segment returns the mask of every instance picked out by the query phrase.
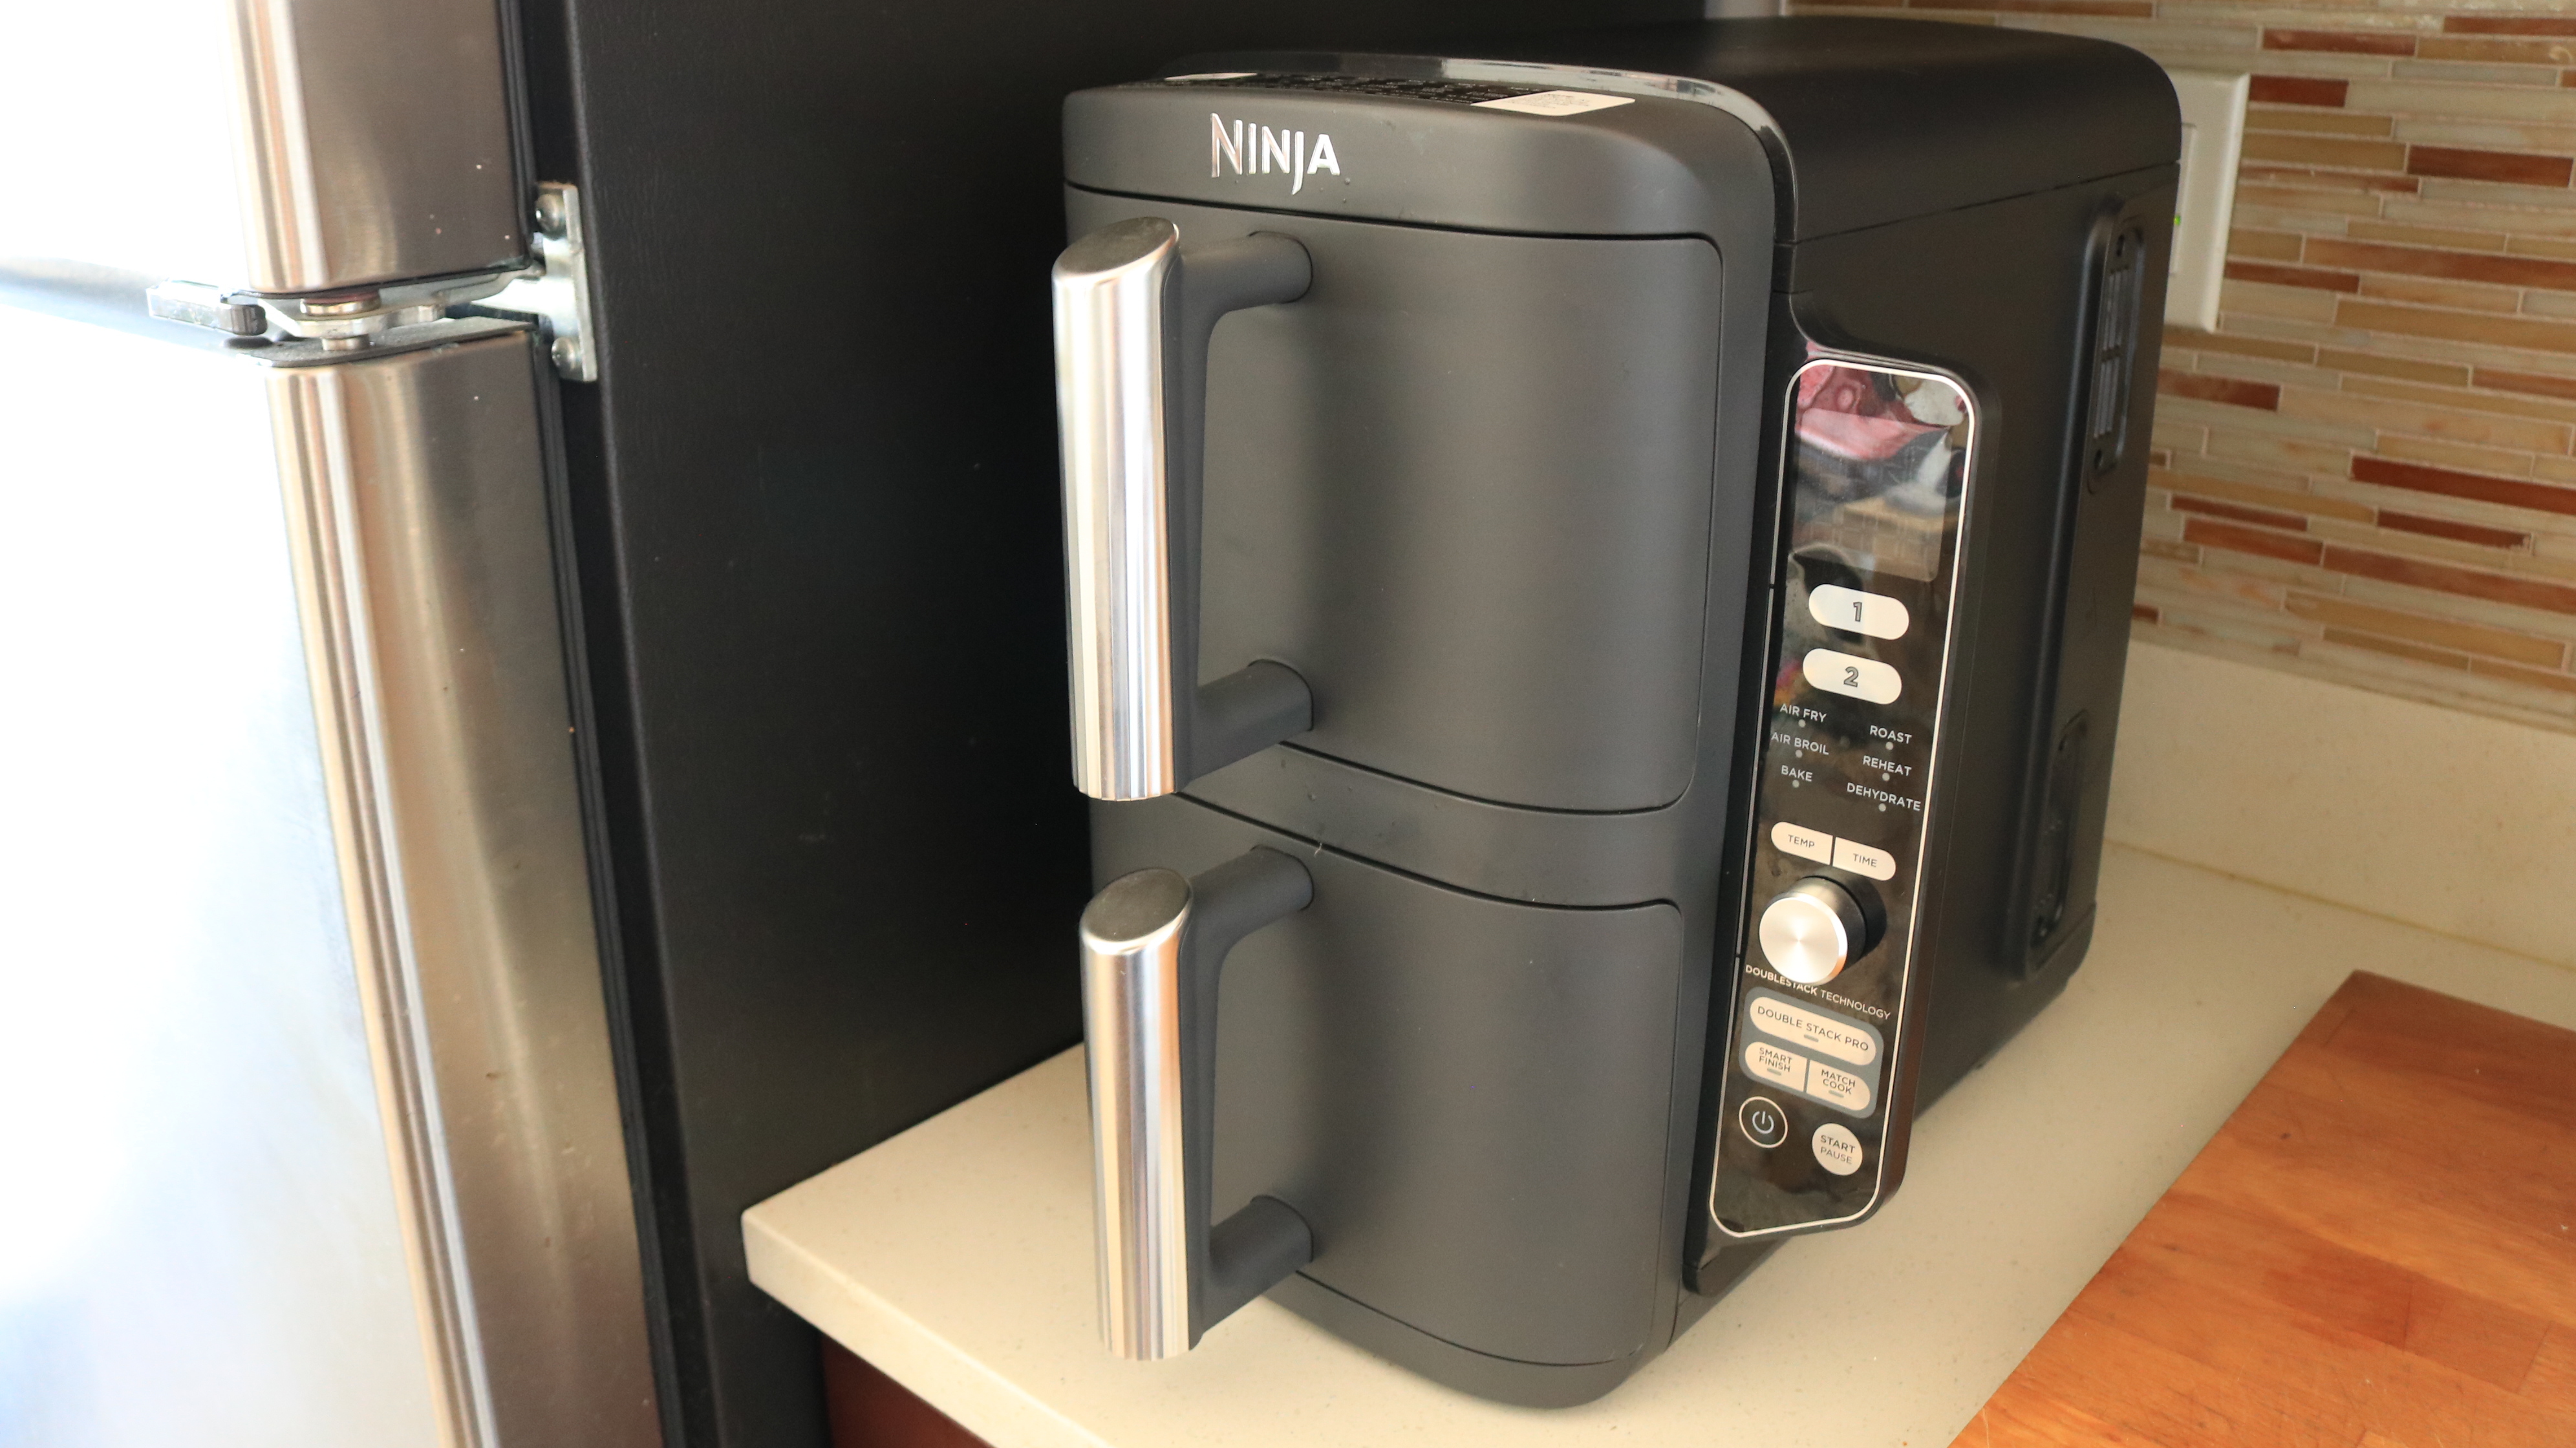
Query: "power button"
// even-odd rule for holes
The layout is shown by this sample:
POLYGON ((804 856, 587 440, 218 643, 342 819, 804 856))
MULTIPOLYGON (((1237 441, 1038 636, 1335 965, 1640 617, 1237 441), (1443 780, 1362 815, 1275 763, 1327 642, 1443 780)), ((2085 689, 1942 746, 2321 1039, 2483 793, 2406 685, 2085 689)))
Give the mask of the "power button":
POLYGON ((1788 1131, 1785 1114, 1778 1104, 1765 1097, 1755 1096, 1745 1100, 1739 1110, 1739 1125, 1745 1136, 1756 1145, 1765 1148, 1775 1147, 1785 1141, 1788 1131))

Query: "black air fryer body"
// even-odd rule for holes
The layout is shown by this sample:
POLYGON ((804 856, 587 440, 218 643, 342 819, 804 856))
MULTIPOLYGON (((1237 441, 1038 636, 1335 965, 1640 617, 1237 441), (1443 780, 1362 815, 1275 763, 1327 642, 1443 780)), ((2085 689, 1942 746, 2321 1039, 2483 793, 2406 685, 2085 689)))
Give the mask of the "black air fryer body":
POLYGON ((1784 1237, 1863 1220, 1900 1181, 1910 1119, 2053 999, 2086 952, 2125 651, 2179 131, 2171 88, 2151 61, 2109 43, 1986 28, 1823 19, 1690 24, 1452 48, 1446 58, 1349 54, 1201 56, 1164 79, 1073 95, 1065 111, 1071 233, 1163 217, 1188 249, 1264 232, 1294 238, 1312 259, 1303 296, 1228 314, 1208 349, 1198 677, 1273 660, 1310 687, 1312 728, 1152 799, 1093 806, 1096 881, 1157 867, 1199 875, 1266 844, 1306 867, 1312 903, 1242 941, 1224 967, 1206 1220, 1268 1197, 1304 1220, 1312 1257, 1269 1295, 1359 1344, 1465 1390, 1531 1405, 1586 1401, 1634 1372, 1784 1237))

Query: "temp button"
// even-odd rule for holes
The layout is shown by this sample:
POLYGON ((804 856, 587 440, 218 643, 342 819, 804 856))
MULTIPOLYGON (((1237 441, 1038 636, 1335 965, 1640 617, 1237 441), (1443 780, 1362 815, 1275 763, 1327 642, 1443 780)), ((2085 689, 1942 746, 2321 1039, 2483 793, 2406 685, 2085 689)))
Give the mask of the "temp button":
POLYGON ((1833 836, 1783 821, 1774 824, 1771 833, 1772 844, 1783 853, 1821 863, 1832 864, 1836 841, 1833 836))
POLYGON ((1808 605, 1813 620, 1829 628, 1884 639, 1902 638, 1910 626, 1910 614, 1905 604, 1894 598, 1839 586, 1828 585, 1815 588, 1809 595, 1808 605))
POLYGON ((1806 654, 1803 663, 1803 672, 1809 684, 1820 689, 1881 704, 1893 703, 1902 693, 1902 677, 1889 664, 1828 649, 1815 649, 1806 654))

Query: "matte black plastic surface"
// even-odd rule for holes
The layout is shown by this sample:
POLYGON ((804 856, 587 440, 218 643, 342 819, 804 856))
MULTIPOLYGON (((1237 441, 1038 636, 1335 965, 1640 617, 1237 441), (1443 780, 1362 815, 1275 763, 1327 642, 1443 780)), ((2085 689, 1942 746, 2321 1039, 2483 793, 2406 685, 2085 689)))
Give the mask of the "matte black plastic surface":
POLYGON ((1146 75, 1176 52, 1237 45, 1400 44, 1437 30, 1687 17, 1697 0, 1317 0, 1286 8, 1138 0, 1039 7, 988 0, 887 6, 781 0, 531 0, 524 9, 537 175, 583 185, 604 380, 564 391, 610 873, 621 922, 615 991, 662 1336, 669 1443, 694 1448, 814 1448, 824 1437, 813 1331, 746 1280, 740 1211, 1071 1043, 1078 1031, 1072 929, 1088 889, 1082 802, 1066 780, 1061 540, 1044 274, 1064 242, 1058 114, 1066 92, 1146 75))
MULTIPOLYGON (((1181 248, 1164 283, 1164 418, 1167 452, 1166 535, 1170 648, 1181 658, 1197 658, 1202 616, 1202 549, 1209 351, 1215 328, 1231 312, 1296 302, 1311 287, 1312 263, 1303 245, 1274 233, 1197 240, 1181 248)), ((1314 703, 1308 683, 1286 666, 1264 658, 1179 690, 1174 702, 1174 746, 1183 782, 1311 729, 1314 703)))
POLYGON ((1292 854, 1257 846, 1189 877, 1189 917, 1181 945, 1179 1020, 1185 1033, 1182 1043, 1185 1220, 1189 1255, 1189 1339, 1192 1346, 1211 1327, 1313 1259, 1312 1228, 1291 1208, 1259 1193, 1220 1216, 1212 1211, 1217 1123, 1214 1116, 1223 974, 1232 953, 1245 938, 1308 906, 1313 894, 1310 872, 1292 854))
MULTIPOLYGON (((1997 402, 1989 462, 1996 483, 1969 524, 1971 557, 1960 628, 1978 651, 1944 725, 1961 744, 1955 765, 1944 762, 1932 806, 1945 872, 1933 948, 1941 967, 1921 1060, 1927 1098, 1966 1074, 2052 997, 2083 952, 2074 939, 2026 982, 2020 978, 2024 924, 2013 917, 2013 866, 2022 855, 2046 776, 2031 774, 2032 743, 2053 741, 2079 712, 2094 731, 2082 767, 2067 917, 2084 921, 2093 909, 2124 669, 2146 479, 2145 449, 2136 447, 2098 488, 2086 488, 2079 465, 2095 249, 2113 226, 2149 223, 2142 315, 2161 315, 2174 175, 2161 167, 2093 187, 2035 196, 1799 249, 1800 300, 1816 328, 1865 333, 1890 350, 1955 358, 1997 402), (1950 307, 1888 274, 1897 256, 1933 262, 1982 305, 1950 307), (2060 661, 2045 656, 2056 608, 2051 561, 2063 555, 2068 578, 2060 661), (2075 503, 2060 542, 2061 498, 2075 503), (2044 686, 2052 668, 2058 677, 2052 700, 2044 686)), ((2158 333, 2143 326, 2126 404, 2141 437, 2152 415, 2158 333)))

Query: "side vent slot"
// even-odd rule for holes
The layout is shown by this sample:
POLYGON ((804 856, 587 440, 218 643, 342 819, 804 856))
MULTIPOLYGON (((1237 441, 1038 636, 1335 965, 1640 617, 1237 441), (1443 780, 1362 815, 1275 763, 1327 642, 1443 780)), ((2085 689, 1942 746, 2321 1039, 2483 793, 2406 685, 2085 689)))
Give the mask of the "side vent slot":
POLYGON ((2063 728, 2050 761, 2037 841, 2032 857, 2036 871, 2027 967, 2035 967, 2065 920, 2073 883, 2077 822, 2086 774, 2089 719, 2080 712, 2063 728))
POLYGON ((2133 228, 2121 231, 2103 253, 2103 273, 2096 291, 2090 393, 2084 454, 2087 489, 2094 489, 2119 464, 2125 453, 2127 418, 2146 247, 2143 232, 2133 228))

